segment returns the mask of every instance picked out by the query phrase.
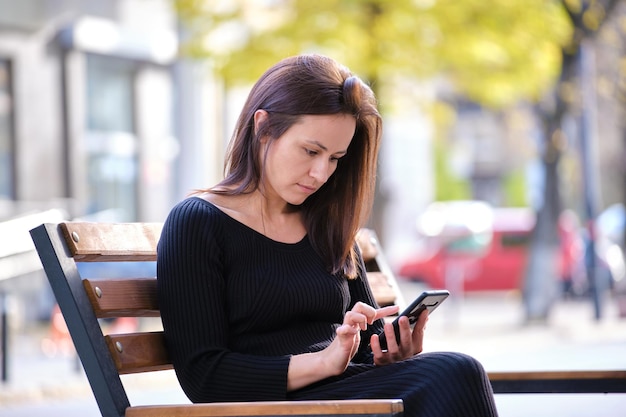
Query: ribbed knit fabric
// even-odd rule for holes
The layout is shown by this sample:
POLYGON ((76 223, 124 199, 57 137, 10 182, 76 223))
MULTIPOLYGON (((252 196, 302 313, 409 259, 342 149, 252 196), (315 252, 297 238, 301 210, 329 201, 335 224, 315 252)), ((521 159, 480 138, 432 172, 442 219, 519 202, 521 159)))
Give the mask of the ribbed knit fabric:
POLYGON ((332 340, 345 312, 358 301, 375 304, 361 264, 361 277, 351 281, 329 274, 307 238, 294 244, 276 242, 233 219, 203 199, 193 197, 183 201, 173 208, 165 223, 158 249, 157 272, 159 301, 166 338, 176 373, 184 392, 194 402, 278 400, 295 399, 401 398, 405 402, 405 416, 496 416, 491 388, 481 365, 466 355, 451 353, 421 354, 410 360, 386 366, 375 366, 367 346, 371 334, 381 329, 382 323, 376 323, 364 332, 360 349, 346 372, 295 392, 287 392, 287 371, 291 355, 324 349, 332 340))

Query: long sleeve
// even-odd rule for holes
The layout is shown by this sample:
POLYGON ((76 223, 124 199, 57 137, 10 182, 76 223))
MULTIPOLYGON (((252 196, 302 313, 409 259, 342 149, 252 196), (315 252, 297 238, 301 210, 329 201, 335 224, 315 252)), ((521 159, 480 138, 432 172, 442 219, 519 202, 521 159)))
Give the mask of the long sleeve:
POLYGON ((289 356, 263 357, 235 353, 228 348, 228 321, 225 302, 227 301, 222 250, 215 238, 219 233, 219 225, 200 203, 192 201, 187 201, 173 210, 165 223, 158 249, 157 271, 160 308, 167 341, 177 375, 183 389, 190 399, 195 402, 228 401, 242 400, 244 394, 251 400, 274 399, 284 397, 289 356))
MULTIPOLYGON (((367 297, 367 289, 358 284, 349 284, 345 278, 329 274, 307 238, 296 244, 287 244, 273 241, 231 218, 209 203, 199 198, 190 198, 180 203, 172 210, 165 223, 158 249, 157 271, 159 299, 165 335, 177 376, 185 393, 194 402, 271 400, 286 399, 287 372, 291 355, 322 350, 331 343, 347 309, 354 303, 356 294, 367 297)), ((368 362, 366 353, 359 359, 368 362)))

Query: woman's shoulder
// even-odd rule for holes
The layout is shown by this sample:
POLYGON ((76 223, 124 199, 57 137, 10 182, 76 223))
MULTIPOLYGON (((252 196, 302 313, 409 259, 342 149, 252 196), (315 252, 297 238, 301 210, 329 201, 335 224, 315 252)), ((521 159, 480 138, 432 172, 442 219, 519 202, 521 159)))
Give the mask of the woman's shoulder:
POLYGON ((193 229, 214 230, 219 225, 220 229, 226 229, 231 232, 235 229, 240 229, 243 225, 247 229, 252 228, 242 218, 243 216, 230 199, 219 196, 216 198, 212 195, 201 194, 188 197, 176 204, 170 212, 166 221, 166 225, 188 229, 193 229))
POLYGON ((213 222, 223 216, 223 213, 212 203, 202 198, 196 196, 192 196, 184 199, 177 203, 170 211, 166 220, 166 224, 189 227, 196 227, 207 222, 213 222))
POLYGON ((199 213, 213 213, 219 211, 217 206, 211 202, 206 199, 199 196, 189 196, 175 204, 170 213, 182 212, 192 214, 199 213))

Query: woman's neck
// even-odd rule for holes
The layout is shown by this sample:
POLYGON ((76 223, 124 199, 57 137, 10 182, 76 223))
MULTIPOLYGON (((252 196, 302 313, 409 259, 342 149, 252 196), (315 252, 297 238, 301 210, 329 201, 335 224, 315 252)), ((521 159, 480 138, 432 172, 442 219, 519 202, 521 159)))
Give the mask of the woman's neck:
POLYGON ((271 239, 277 241, 285 243, 298 243, 307 233, 299 210, 283 200, 276 200, 268 198, 258 190, 253 193, 233 196, 221 194, 213 194, 207 193, 199 196, 215 205, 231 217, 271 239))

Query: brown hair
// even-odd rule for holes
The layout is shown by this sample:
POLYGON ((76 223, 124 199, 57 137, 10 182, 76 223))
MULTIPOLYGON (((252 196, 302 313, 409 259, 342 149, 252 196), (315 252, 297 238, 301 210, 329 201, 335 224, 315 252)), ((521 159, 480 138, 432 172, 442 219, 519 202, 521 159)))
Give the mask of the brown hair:
POLYGON ((260 137, 267 136, 271 142, 276 140, 304 115, 349 114, 356 118, 356 129, 346 155, 339 160, 336 171, 321 188, 302 203, 300 207, 309 239, 332 273, 341 273, 350 278, 355 277, 357 272, 354 244, 356 233, 369 216, 374 196, 378 152, 382 131, 382 121, 377 109, 376 100, 372 91, 362 80, 355 76, 346 68, 330 58, 318 55, 301 55, 284 59, 266 71, 254 85, 240 114, 230 143, 225 163, 225 179, 208 192, 233 195, 253 192, 258 188, 263 174, 260 137), (255 134, 254 113, 261 109, 268 113, 266 121, 255 134))

